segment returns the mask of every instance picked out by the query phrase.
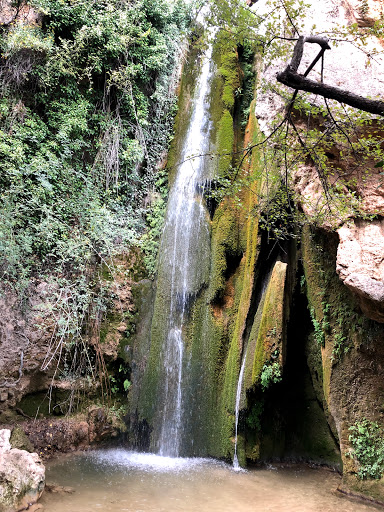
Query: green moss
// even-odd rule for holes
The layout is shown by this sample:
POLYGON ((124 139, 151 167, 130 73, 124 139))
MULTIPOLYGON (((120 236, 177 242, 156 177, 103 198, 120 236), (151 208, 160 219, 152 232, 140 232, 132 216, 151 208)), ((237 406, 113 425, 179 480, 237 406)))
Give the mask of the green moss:
POLYGON ((234 135, 233 120, 231 115, 228 110, 224 110, 218 126, 217 141, 216 146, 219 157, 218 164, 218 176, 225 176, 227 175, 231 165, 233 157, 234 135))
POLYGON ((241 84, 240 75, 240 69, 237 51, 232 45, 232 42, 225 31, 220 31, 216 38, 218 46, 220 49, 220 62, 219 73, 223 79, 223 85, 222 100, 226 109, 231 110, 233 109, 235 101, 235 93, 241 84))
POLYGON ((10 439, 10 443, 12 448, 16 448, 21 450, 25 450, 29 452, 33 452, 34 450, 32 444, 21 427, 17 426, 12 429, 12 431, 10 439))
POLYGON ((225 275, 227 270, 227 255, 234 256, 241 253, 240 237, 239 232, 239 211, 233 207, 230 201, 224 201, 216 210, 212 224, 212 246, 211 267, 209 285, 208 300, 211 302, 222 299, 226 283, 225 275))
MULTIPOLYGON (((284 296, 287 264, 277 261, 274 267, 265 295, 260 322, 258 330, 252 369, 251 385, 258 383, 265 363, 271 359, 273 354, 278 354, 280 364, 282 364, 283 356, 284 318, 284 296)), ((254 330, 253 335, 257 334, 254 330)))
POLYGON ((224 314, 218 314, 211 307, 207 307, 206 292, 197 299, 191 312, 191 317, 186 329, 186 338, 190 355, 188 373, 185 389, 185 399, 188 404, 189 414, 186 419, 189 436, 193 443, 190 447, 190 452, 196 455, 209 454, 213 456, 222 456, 218 431, 217 413, 218 407, 218 394, 221 380, 222 362, 225 356, 228 334, 228 317, 224 314))
POLYGON ((251 213, 257 197, 249 188, 243 197, 244 203, 244 209, 238 213, 239 223, 237 234, 238 240, 238 247, 242 249, 243 256, 237 272, 237 278, 234 285, 232 316, 231 328, 229 333, 230 337, 230 344, 225 364, 220 408, 222 448, 224 456, 233 457, 233 437, 235 420, 234 411, 237 387, 243 350, 243 344, 245 329, 251 301, 257 260, 259 252, 258 239, 258 221, 251 213))
POLYGON ((218 155, 218 165, 217 172, 218 176, 227 176, 229 170, 233 161, 233 156, 235 137, 233 114, 236 94, 241 85, 241 70, 239 64, 237 51, 228 35, 225 31, 219 31, 217 35, 213 53, 214 59, 218 68, 218 75, 222 81, 218 85, 219 87, 220 99, 217 103, 216 111, 219 108, 220 114, 217 120, 216 151, 218 155))

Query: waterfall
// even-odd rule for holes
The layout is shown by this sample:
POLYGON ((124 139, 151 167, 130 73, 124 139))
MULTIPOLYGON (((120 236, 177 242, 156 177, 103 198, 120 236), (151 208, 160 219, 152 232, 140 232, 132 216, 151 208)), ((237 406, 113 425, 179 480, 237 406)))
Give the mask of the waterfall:
POLYGON ((207 210, 202 195, 205 183, 211 179, 211 166, 209 157, 199 156, 209 152, 210 133, 212 128, 209 113, 209 95, 213 66, 211 62, 211 49, 203 59, 202 67, 190 105, 190 117, 180 154, 180 163, 177 168, 167 207, 166 220, 160 250, 156 303, 152 326, 152 337, 154 332, 161 338, 159 354, 162 375, 159 381, 157 412, 156 422, 155 443, 161 455, 179 456, 182 442, 183 430, 183 386, 185 359, 185 345, 183 329, 190 304, 199 292, 206 281, 209 258, 210 236, 207 210), (160 334, 159 321, 161 314, 165 317, 160 334))
POLYGON ((236 394, 235 415, 235 445, 233 463, 233 467, 235 471, 239 471, 241 469, 239 463, 237 455, 238 433, 238 426, 239 414, 241 395, 242 386, 244 375, 245 366, 246 360, 246 352, 245 350, 238 381, 236 394))

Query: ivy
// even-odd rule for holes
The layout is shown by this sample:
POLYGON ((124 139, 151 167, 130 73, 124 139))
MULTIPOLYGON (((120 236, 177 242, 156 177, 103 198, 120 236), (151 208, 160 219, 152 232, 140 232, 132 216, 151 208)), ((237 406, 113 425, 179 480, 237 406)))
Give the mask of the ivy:
MULTIPOLYGON (((0 35, 0 218, 0 278, 3 284, 22 294, 34 278, 46 280, 49 288, 45 303, 47 327, 53 331, 52 343, 45 363, 60 365, 58 354, 67 357, 86 353, 86 325, 99 324, 111 305, 100 270, 105 265, 113 271, 114 258, 138 244, 149 223, 148 236, 152 244, 146 252, 149 273, 154 271, 159 236, 165 202, 161 193, 159 202, 148 200, 157 188, 158 164, 169 144, 175 112, 175 78, 182 45, 191 20, 190 8, 180 0, 169 2, 165 0, 125 2, 118 0, 30 0, 29 4, 40 14, 40 25, 16 22, 4 27, 0 35)), ((79 375, 79 369, 62 361, 66 374, 79 375)), ((119 388, 129 391, 129 379, 125 375, 119 388)))
POLYGON ((264 364, 260 377, 262 388, 264 392, 271 384, 281 382, 282 378, 281 369, 280 365, 277 361, 269 365, 268 363, 264 364))
POLYGON ((41 27, 15 23, 2 33, 0 73, 4 78, 0 111, 0 155, 2 162, 0 181, 0 214, 5 221, 0 228, 0 271, 2 279, 14 281, 21 270, 26 274, 41 272, 47 267, 75 271, 79 267, 115 254, 131 244, 140 236, 145 224, 144 198, 151 190, 156 179, 156 167, 159 157, 168 147, 176 101, 169 91, 174 85, 172 72, 178 59, 180 42, 190 20, 189 10, 179 0, 172 4, 165 1, 125 3, 117 0, 83 2, 79 0, 33 0, 32 5, 44 18, 41 27))
POLYGON ((359 467, 357 475, 361 479, 379 479, 383 476, 384 470, 384 430, 376 423, 365 418, 357 422, 349 428, 350 433, 349 438, 353 448, 352 451, 345 454, 357 459, 359 467))

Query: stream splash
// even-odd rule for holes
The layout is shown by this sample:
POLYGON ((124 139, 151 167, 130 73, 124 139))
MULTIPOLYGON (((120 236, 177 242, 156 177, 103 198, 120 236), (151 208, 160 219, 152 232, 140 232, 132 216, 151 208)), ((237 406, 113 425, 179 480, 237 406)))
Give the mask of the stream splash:
POLYGON ((151 453, 141 453, 117 448, 113 449, 99 450, 94 452, 90 452, 88 456, 94 463, 120 470, 124 469, 131 470, 136 469, 153 472, 174 472, 195 470, 205 464, 212 464, 214 463, 224 465, 224 463, 204 458, 191 458, 169 457, 151 453))

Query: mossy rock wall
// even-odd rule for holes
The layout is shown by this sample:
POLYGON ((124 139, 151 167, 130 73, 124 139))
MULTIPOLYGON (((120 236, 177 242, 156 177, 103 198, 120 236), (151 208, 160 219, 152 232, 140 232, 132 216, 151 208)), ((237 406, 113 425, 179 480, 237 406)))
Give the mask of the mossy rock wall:
MULTIPOLYGON (((219 208, 211 227, 208 210, 204 223, 188 251, 194 251, 189 256, 192 261, 198 262, 195 282, 193 286, 183 329, 184 348, 182 393, 183 399, 183 427, 182 454, 197 455, 210 453, 209 446, 213 437, 212 415, 217 405, 217 377, 216 366, 222 349, 224 333, 227 327, 224 320, 218 320, 211 312, 209 304, 219 296, 223 297, 225 286, 223 276, 226 271, 226 258, 228 254, 235 257, 242 252, 238 216, 230 204, 219 208), (221 269, 212 277, 212 261, 217 261, 221 269), (211 244, 216 255, 210 260, 211 244), (235 240, 227 240, 235 232, 235 240), (212 236, 212 244, 210 238, 211 230, 215 232, 212 236), (220 230, 221 236, 215 236, 220 230)), ((141 375, 137 379, 136 399, 132 403, 132 416, 136 417, 138 423, 146 423, 152 432, 152 439, 157 439, 161 421, 160 403, 164 378, 164 369, 162 348, 164 339, 168 332, 168 322, 171 306, 171 278, 167 269, 167 260, 160 254, 152 321, 148 340, 137 339, 136 343, 148 346, 146 353, 141 359, 141 375)), ((233 149, 234 133, 232 116, 229 111, 234 102, 234 86, 239 83, 239 77, 231 86, 233 100, 231 107, 229 97, 229 91, 234 75, 229 68, 237 58, 237 52, 232 48, 225 52, 215 46, 212 65, 218 70, 212 79, 210 97, 210 121, 213 126, 209 147, 214 150, 218 143, 224 153, 231 155, 233 149), (231 56, 224 63, 227 53, 231 56), (225 91, 226 101, 222 100, 225 91)), ((184 69, 179 98, 179 111, 175 125, 175 135, 168 159, 168 166, 171 186, 174 181, 186 132, 185 127, 190 114, 190 103, 200 67, 199 51, 193 49, 184 69)), ((216 162, 206 158, 208 165, 229 165, 227 159, 218 158, 216 162)), ((165 229, 160 251, 168 244, 165 229)))
POLYGON ((287 270, 287 264, 277 260, 271 275, 263 298, 260 322, 256 321, 252 329, 249 342, 251 344, 250 349, 255 345, 254 351, 250 350, 248 354, 251 371, 247 374, 246 388, 250 388, 260 382, 260 378, 264 365, 268 363, 272 360, 277 361, 282 367, 285 334, 284 329, 284 303, 285 285, 287 270))
MULTIPOLYGON (((361 350, 361 337, 348 333, 345 326, 355 323, 366 326, 348 292, 335 276, 333 246, 326 238, 317 241, 307 229, 304 233, 302 247, 306 284, 305 288, 312 320, 312 333, 300 335, 304 341, 301 347, 306 372, 302 379, 294 378, 295 334, 291 327, 289 340, 287 326, 295 280, 298 257, 294 243, 286 247, 287 251, 274 252, 259 229, 258 198, 265 188, 261 153, 255 149, 247 154, 238 176, 245 186, 236 198, 226 197, 217 206, 210 222, 207 211, 210 240, 204 240, 195 247, 196 257, 202 260, 202 276, 196 285, 183 328, 185 351, 183 366, 183 409, 184 434, 182 454, 200 456, 210 455, 231 460, 234 452, 235 410, 236 393, 242 359, 246 353, 246 364, 240 411, 238 454, 242 464, 247 459, 258 461, 274 457, 303 456, 312 461, 338 463, 334 440, 340 435, 348 446, 348 428, 358 417, 357 407, 346 421, 333 411, 347 400, 344 364, 354 351, 361 350), (289 368, 290 389, 284 392, 284 370, 288 351, 293 351, 289 368), (293 405, 297 385, 305 388, 301 396, 302 403, 299 408, 293 405), (279 411, 293 417, 283 422, 274 411, 275 405, 279 411), (300 426, 302 434, 299 440, 295 434, 300 426), (291 429, 289 433, 283 430, 288 423, 291 429)), ((156 282, 156 298, 147 309, 151 322, 144 321, 145 328, 138 330, 135 352, 141 356, 136 359, 138 389, 131 396, 131 411, 137 425, 144 425, 148 435, 157 429, 156 403, 161 379, 161 340, 167 320, 169 305, 168 276, 160 270, 156 282)), ((219 158, 213 159, 216 175, 223 177, 230 176, 236 161, 231 150, 241 148, 236 113, 235 92, 241 82, 241 73, 237 61, 237 52, 229 46, 219 45, 213 50, 213 59, 218 72, 213 79, 210 114, 214 127, 210 144, 219 158)), ((179 156, 184 127, 197 69, 187 64, 182 81, 175 135, 168 161, 171 181, 179 156)), ((243 142, 245 147, 256 144, 260 139, 253 103, 243 142)), ((368 330, 377 341, 378 335, 371 321, 368 330)))
POLYGON ((336 253, 338 240, 336 235, 313 230, 308 227, 303 231, 302 248, 306 290, 313 326, 313 334, 308 341, 307 350, 308 362, 319 400, 323 401, 328 421, 340 443, 340 448, 343 465, 343 476, 345 484, 351 489, 383 501, 384 497, 384 488, 382 480, 361 480, 357 475, 362 463, 353 456, 353 449, 350 439, 350 427, 356 423, 361 423, 364 418, 384 426, 383 412, 384 394, 384 387, 380 368, 384 367, 384 326, 368 319, 363 315, 354 297, 342 283, 335 272, 336 253), (323 386, 320 394, 320 382, 323 386))

